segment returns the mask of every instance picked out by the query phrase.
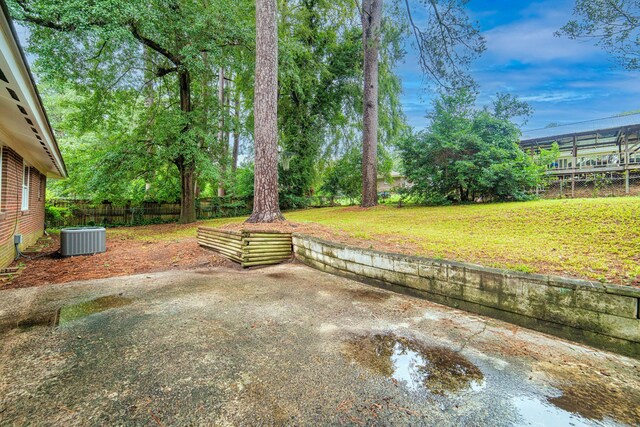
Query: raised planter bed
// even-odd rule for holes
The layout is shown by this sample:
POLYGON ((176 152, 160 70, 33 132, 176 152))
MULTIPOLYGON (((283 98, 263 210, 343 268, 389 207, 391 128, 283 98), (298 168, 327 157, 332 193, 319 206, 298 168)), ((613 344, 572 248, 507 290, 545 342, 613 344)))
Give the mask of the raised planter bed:
POLYGON ((241 231, 217 229, 209 227, 199 227, 197 237, 199 245, 211 249, 227 258, 239 263, 244 267, 275 264, 288 260, 292 257, 292 240, 291 233, 272 231, 241 231))

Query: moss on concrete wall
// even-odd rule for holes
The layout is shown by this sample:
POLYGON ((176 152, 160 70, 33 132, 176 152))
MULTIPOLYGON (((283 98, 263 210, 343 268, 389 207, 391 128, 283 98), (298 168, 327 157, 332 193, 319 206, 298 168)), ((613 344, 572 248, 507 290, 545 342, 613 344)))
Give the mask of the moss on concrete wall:
POLYGON ((442 304, 493 317, 572 340, 640 358, 640 326, 639 309, 640 289, 544 275, 528 274, 489 268, 471 264, 415 257, 352 247, 300 234, 293 234, 294 256, 302 262, 320 270, 422 297, 442 304))

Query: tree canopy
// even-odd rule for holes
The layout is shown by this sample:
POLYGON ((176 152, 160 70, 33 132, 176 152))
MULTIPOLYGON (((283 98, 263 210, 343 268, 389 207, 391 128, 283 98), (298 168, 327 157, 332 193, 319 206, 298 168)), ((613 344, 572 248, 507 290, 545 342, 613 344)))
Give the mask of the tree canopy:
MULTIPOLYGON (((109 137, 118 135, 116 143, 109 146, 108 157, 119 157, 131 174, 136 165, 155 165, 159 162, 173 165, 179 172, 182 205, 181 222, 195 221, 195 190, 198 177, 216 148, 210 130, 212 126, 207 113, 208 107, 207 90, 213 69, 220 64, 230 65, 239 55, 235 51, 252 48, 252 3, 248 1, 226 2, 190 1, 146 1, 96 0, 92 2, 47 0, 15 0, 10 3, 16 17, 31 27, 29 50, 37 55, 38 71, 60 91, 72 90, 82 97, 83 105, 77 110, 82 116, 80 130, 94 130, 109 125, 117 127, 118 132, 108 128, 109 137), (128 121, 113 120, 123 108, 128 109, 128 121)), ((144 171, 134 170, 135 175, 144 171)))
POLYGON ((574 9, 574 15, 576 19, 571 20, 558 31, 556 35, 565 35, 573 39, 586 39, 593 40, 606 51, 614 56, 623 67, 630 70, 640 69, 640 0, 608 0, 604 1, 582 0, 577 0, 574 9))
MULTIPOLYGON (((181 201, 183 223, 195 220, 195 199, 224 193, 248 198, 259 192, 253 182, 275 168, 258 166, 258 141, 251 132, 270 121, 256 117, 256 24, 254 0, 154 0, 150 1, 98 0, 9 0, 13 15, 29 29, 28 51, 36 58, 35 69, 72 176, 51 186, 53 195, 116 202, 181 201)), ((363 8, 351 0, 276 0, 277 48, 277 107, 277 129, 270 161, 277 165, 277 189, 281 209, 304 207, 313 194, 362 198, 364 183, 389 174, 394 162, 393 147, 398 147, 406 169, 415 175, 415 191, 427 198, 434 196, 427 188, 440 187, 437 193, 444 198, 462 201, 483 198, 520 198, 516 190, 532 183, 539 168, 514 148, 518 132, 511 119, 531 113, 528 105, 509 95, 499 94, 491 109, 474 109, 473 81, 465 72, 472 59, 484 50, 484 40, 466 14, 464 0, 420 1, 425 13, 419 27, 413 17, 416 5, 407 1, 390 2, 373 29, 363 27, 363 8), (426 76, 450 94, 437 101, 430 131, 409 135, 400 102, 401 83, 395 71, 408 39, 413 41, 426 76), (363 119, 373 98, 367 98, 366 56, 375 38, 375 123, 363 119), (364 141, 357 136, 369 125, 369 138, 364 141), (364 146, 374 147, 368 159, 363 154, 364 146), (453 163, 443 167, 444 152, 453 163), (365 162, 372 167, 363 175, 365 162), (511 179, 516 187, 504 188, 511 179)), ((371 202, 377 200, 376 181, 368 184, 371 202)), ((380 0, 366 0, 369 6, 382 7, 380 0)))
MULTIPOLYGON (((238 131, 245 143, 252 141, 255 46, 254 1, 139 2, 100 0, 94 2, 43 0, 14 0, 10 2, 14 16, 29 28, 28 51, 36 57, 36 67, 64 153, 72 171, 70 179, 53 185, 54 195, 115 201, 172 200, 181 196, 186 209, 194 200, 184 200, 191 193, 211 197, 220 182, 225 182, 233 192, 235 177, 231 170, 228 140, 219 136, 238 131), (225 70, 225 98, 220 103, 216 96, 220 68, 225 70)), ((280 1, 278 18, 279 37, 278 110, 280 196, 284 208, 304 205, 307 196, 317 193, 323 169, 353 146, 362 111, 362 38, 352 1, 307 0, 296 2, 280 1)), ((387 24, 383 36, 387 42, 382 51, 381 96, 383 145, 397 136, 405 124, 399 103, 400 83, 392 70, 400 55, 399 32, 387 24)), ((246 143, 243 158, 250 169, 254 151, 246 143)))

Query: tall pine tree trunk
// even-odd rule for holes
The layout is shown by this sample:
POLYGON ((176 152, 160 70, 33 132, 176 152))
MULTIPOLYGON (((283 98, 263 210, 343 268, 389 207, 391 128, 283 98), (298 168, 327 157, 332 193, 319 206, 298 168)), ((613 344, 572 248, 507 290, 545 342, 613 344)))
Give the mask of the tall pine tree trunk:
MULTIPOLYGON (((227 184, 228 176, 227 170, 229 166, 229 137, 230 139, 229 122, 225 128, 223 139, 224 141, 224 156, 223 179, 224 177, 223 186, 223 192, 227 184)), ((225 114, 230 118, 230 94, 231 88, 229 84, 227 84, 224 99, 225 110, 225 114)))
POLYGON ((237 169, 239 149, 240 135, 240 94, 238 89, 236 85, 234 96, 234 107, 235 120, 233 132, 233 139, 232 162, 232 171, 234 176, 237 169))
POLYGON ((256 0, 256 51, 254 105, 255 172, 254 187, 254 199, 253 212, 247 222, 272 222, 284 219, 279 208, 278 191, 277 112, 278 72, 278 48, 276 10, 276 0, 256 0))
POLYGON ((379 70, 378 57, 380 37, 382 10, 382 0, 362 0, 362 15, 364 62, 364 94, 363 127, 362 170, 362 207, 369 207, 377 205, 377 144, 378 122, 378 78, 379 70))
POLYGON ((217 191, 218 197, 224 197, 225 193, 224 182, 226 173, 227 153, 228 140, 225 142, 225 133, 224 129, 225 123, 225 77, 224 68, 220 67, 219 72, 218 92, 219 110, 219 120, 218 141, 221 151, 219 164, 220 168, 220 178, 218 184, 218 189, 217 191))
MULTIPOLYGON (((201 78, 201 100, 203 119, 202 119, 206 129, 210 129, 210 106, 211 98, 210 94, 211 82, 211 77, 209 72, 203 72, 201 78)), ((200 147, 204 148, 207 147, 207 137, 202 133, 199 138, 200 142, 200 147)), ((196 178, 195 187, 195 199, 200 199, 201 189, 196 178)), ((208 64, 208 52, 201 52, 202 61, 204 65, 208 64)))

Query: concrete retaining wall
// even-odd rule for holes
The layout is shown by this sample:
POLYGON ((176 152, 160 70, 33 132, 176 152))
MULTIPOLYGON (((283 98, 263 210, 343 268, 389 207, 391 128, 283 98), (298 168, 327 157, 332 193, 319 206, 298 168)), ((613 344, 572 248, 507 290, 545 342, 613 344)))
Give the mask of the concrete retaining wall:
POLYGON ((627 355, 640 358, 640 289, 558 277, 533 274, 525 274, 464 263, 437 260, 351 247, 301 234, 293 234, 294 256, 303 263, 326 272, 336 274, 382 287, 422 297, 449 306, 500 319, 526 327, 627 355))

